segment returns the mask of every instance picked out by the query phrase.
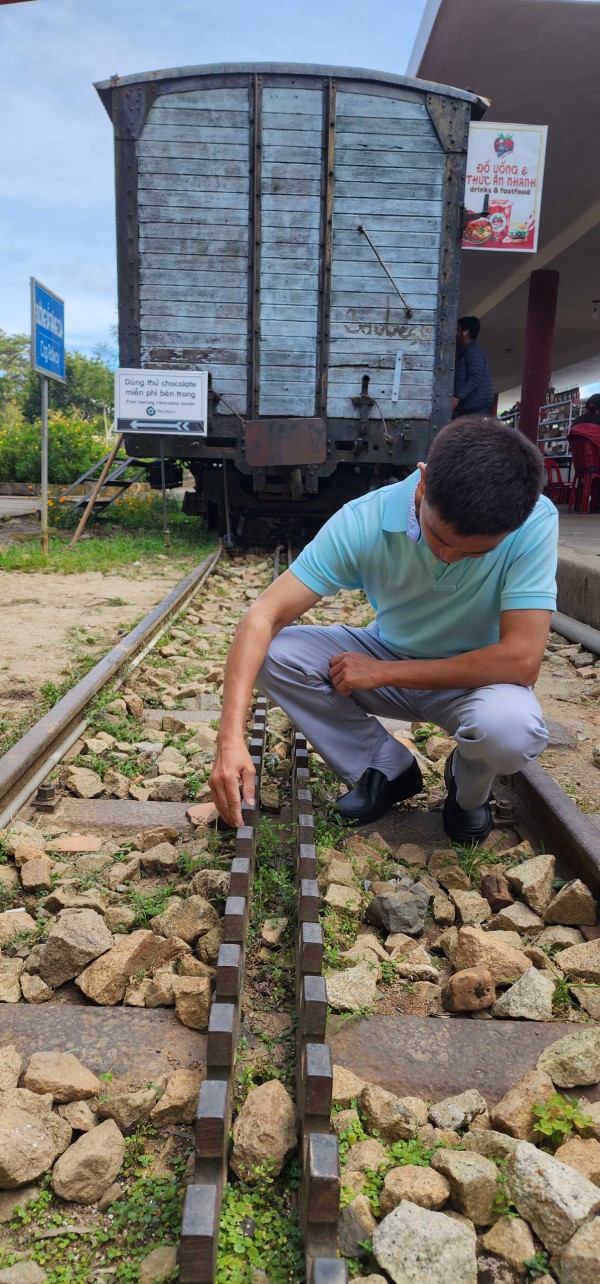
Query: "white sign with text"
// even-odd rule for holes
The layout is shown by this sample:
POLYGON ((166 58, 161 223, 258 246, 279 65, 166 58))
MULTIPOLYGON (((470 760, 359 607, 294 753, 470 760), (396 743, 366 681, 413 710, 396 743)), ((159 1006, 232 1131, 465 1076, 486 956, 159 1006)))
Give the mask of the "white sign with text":
POLYGON ((115 372, 115 415, 117 432, 138 433, 161 433, 169 435, 206 435, 208 407, 208 371, 152 370, 121 368, 115 372))

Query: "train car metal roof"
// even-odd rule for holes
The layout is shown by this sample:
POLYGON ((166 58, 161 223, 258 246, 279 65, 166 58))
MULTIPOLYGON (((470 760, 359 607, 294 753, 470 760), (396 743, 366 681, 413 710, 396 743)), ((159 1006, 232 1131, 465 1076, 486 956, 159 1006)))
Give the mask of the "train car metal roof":
POLYGON ((124 86, 188 78, 193 76, 239 74, 310 76, 332 76, 343 79, 373 81, 452 97, 472 103, 474 118, 487 109, 487 100, 469 91, 437 83, 370 69, 316 64, 265 62, 247 63, 221 63, 156 70, 125 76, 115 75, 105 81, 95 82, 95 87, 107 107, 106 99, 110 91, 124 86))

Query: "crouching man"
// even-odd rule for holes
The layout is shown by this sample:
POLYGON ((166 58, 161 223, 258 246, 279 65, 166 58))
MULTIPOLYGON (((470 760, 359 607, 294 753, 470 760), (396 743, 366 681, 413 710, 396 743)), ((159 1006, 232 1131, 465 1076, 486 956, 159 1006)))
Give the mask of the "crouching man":
POLYGON ((493 827, 488 797, 494 775, 515 773, 544 749, 548 738, 533 687, 540 669, 554 603, 558 513, 541 493, 543 464, 539 451, 524 436, 494 420, 469 415, 444 428, 434 440, 427 462, 406 479, 349 502, 325 524, 288 570, 254 602, 238 626, 226 667, 222 715, 210 785, 220 816, 237 828, 241 823, 240 795, 252 804, 256 778, 243 733, 254 686, 282 708, 328 764, 351 788, 336 804, 341 815, 362 824, 376 820, 395 803, 421 792, 422 777, 414 756, 371 715, 432 721, 455 739, 457 745, 446 764, 443 824, 448 837, 457 844, 482 841, 493 827), (363 589, 377 616, 365 629, 336 625, 324 627, 292 624, 323 597, 342 589, 363 589))

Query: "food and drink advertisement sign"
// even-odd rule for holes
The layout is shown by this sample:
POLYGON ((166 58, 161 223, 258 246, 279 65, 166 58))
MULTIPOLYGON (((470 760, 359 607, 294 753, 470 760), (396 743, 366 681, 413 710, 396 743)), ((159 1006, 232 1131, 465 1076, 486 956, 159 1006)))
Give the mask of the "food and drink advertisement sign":
POLYGON ((547 130, 546 126, 479 122, 470 124, 465 191, 465 220, 472 215, 465 223, 462 242, 463 249, 536 253, 537 248, 547 130))

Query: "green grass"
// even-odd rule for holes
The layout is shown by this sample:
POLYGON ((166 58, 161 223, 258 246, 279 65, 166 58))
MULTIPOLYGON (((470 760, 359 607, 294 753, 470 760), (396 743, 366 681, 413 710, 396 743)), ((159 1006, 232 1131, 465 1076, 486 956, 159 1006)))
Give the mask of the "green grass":
MULTIPOLYGON (((43 555, 37 535, 8 545, 0 550, 0 570, 10 571, 79 574, 91 571, 107 572, 113 569, 126 568, 135 575, 134 562, 155 561, 157 554, 165 554, 164 541, 161 525, 153 529, 123 529, 119 527, 95 527, 91 532, 92 538, 81 541, 72 549, 65 534, 52 534, 49 541, 49 552, 47 558, 43 555)), ((170 560, 192 565, 200 561, 215 547, 215 538, 206 534, 198 522, 185 518, 171 528, 171 543, 170 560)))

